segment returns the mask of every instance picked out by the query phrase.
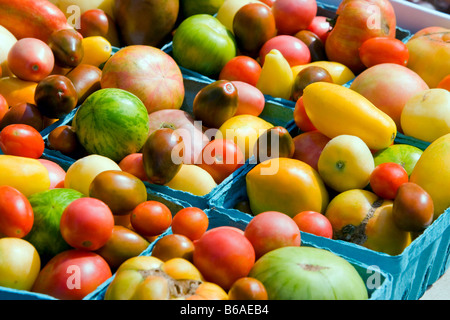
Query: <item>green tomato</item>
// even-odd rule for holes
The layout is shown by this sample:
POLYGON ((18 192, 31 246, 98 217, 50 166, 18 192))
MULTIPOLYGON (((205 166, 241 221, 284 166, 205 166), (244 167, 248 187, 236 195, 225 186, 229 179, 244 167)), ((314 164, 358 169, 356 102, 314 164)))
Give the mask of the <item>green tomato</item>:
POLYGON ((216 18, 207 14, 196 14, 186 19, 180 24, 175 33, 173 39, 173 57, 178 64, 183 67, 210 77, 218 75, 227 62, 236 56, 237 50, 234 37, 230 31, 216 18))

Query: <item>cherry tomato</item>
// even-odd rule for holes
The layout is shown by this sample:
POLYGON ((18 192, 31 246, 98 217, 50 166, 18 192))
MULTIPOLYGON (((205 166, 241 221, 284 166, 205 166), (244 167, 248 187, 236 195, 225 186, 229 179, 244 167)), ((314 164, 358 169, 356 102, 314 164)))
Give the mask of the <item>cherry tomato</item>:
POLYGON ((333 231, 332 226, 330 222, 326 216, 318 212, 314 211, 303 211, 295 215, 293 219, 299 227, 300 231, 310 233, 319 236, 331 239, 333 235, 333 231))
POLYGON ((305 132, 317 130, 310 120, 306 112, 303 102, 303 98, 304 97, 300 96, 295 105, 293 114, 294 118, 294 121, 299 129, 305 132))
POLYGON ((331 31, 331 27, 330 22, 329 22, 327 17, 323 16, 314 16, 313 20, 309 26, 308 25, 307 30, 311 31, 319 37, 323 43, 325 43, 330 31, 331 31))
POLYGON ((50 74, 53 69, 55 61, 53 53, 50 47, 44 41, 34 38, 22 38, 13 45, 9 51, 7 59, 10 70, 19 78, 26 81, 31 81, 38 82, 50 74))
POLYGON ((172 214, 170 210, 167 206, 160 202, 151 200, 149 200, 139 204, 136 208, 132 210, 131 214, 130 219, 131 224, 135 231, 144 236, 155 236, 160 234, 167 230, 171 226, 172 220, 172 214))
POLYGON ((98 249, 107 243, 112 234, 114 226, 114 218, 110 209, 103 201, 89 197, 83 197, 75 200, 69 204, 63 212, 60 222, 60 228, 62 236, 68 244, 77 249, 81 249, 93 251, 98 249))
POLYGON ((236 170, 243 165, 245 161, 243 153, 234 141, 226 139, 214 139, 205 146, 202 151, 202 160, 199 166, 208 172, 209 172, 217 184, 219 184, 226 178, 236 170))
POLYGON ((13 187, 6 185, 0 186, 0 234, 9 237, 22 238, 29 233, 33 225, 34 219, 34 215, 32 207, 28 199, 20 191, 13 187))
POLYGON ((122 170, 131 174, 132 174, 138 178, 143 181, 148 181, 148 178, 144 168, 143 161, 143 154, 141 153, 133 153, 126 156, 119 162, 119 166, 122 170))
POLYGON ((84 12, 80 17, 80 28, 79 33, 84 37, 95 36, 99 36, 106 37, 108 33, 109 25, 109 20, 107 14, 101 9, 91 9, 84 12))
POLYGON ((163 261, 167 261, 173 258, 183 258, 187 260, 192 262, 194 247, 194 243, 188 238, 181 234, 177 234, 174 233, 163 236, 155 243, 151 255, 163 261))
POLYGON ((375 37, 364 41, 359 49, 359 55, 362 62, 368 68, 375 65, 385 63, 393 63, 405 66, 407 65, 409 58, 409 52, 406 44, 399 40, 394 38, 386 37, 375 37))
POLYGON ((181 234, 187 237, 193 241, 199 239, 207 229, 209 224, 209 219, 205 212, 199 208, 193 207, 188 207, 182 209, 175 214, 172 221, 172 232, 177 234, 181 234))
POLYGON ((235 281, 228 292, 229 300, 268 300, 268 294, 264 285, 262 282, 255 278, 249 277, 244 277, 235 281))
POLYGON ((397 193, 399 186, 409 181, 408 175, 405 169, 399 164, 391 162, 385 162, 387 163, 382 163, 375 167, 370 177, 370 186, 373 192, 379 196, 385 199, 394 199, 397 193))
POLYGON ((227 62, 220 72, 219 76, 219 80, 242 81, 250 84, 256 86, 260 74, 262 69, 260 64, 254 59, 250 57, 246 56, 236 56, 227 62))
POLYGON ((45 146, 44 140, 39 131, 38 131, 32 126, 24 124, 12 124, 5 127, 0 133, 0 148, 4 154, 27 157, 36 159, 42 156, 45 146))
POLYGON ((75 131, 72 126, 68 125, 62 125, 57 127, 50 132, 48 136, 48 147, 51 149, 56 150, 66 155, 71 155, 78 151, 80 151, 82 148, 75 131))

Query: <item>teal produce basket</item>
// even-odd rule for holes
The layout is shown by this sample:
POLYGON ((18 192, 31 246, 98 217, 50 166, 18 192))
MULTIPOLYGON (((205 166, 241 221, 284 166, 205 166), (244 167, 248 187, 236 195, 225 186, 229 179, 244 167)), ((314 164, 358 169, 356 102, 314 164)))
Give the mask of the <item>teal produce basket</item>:
MULTIPOLYGON (((353 265, 366 284, 369 296, 369 300, 386 300, 391 296, 392 286, 392 276, 384 271, 372 269, 371 266, 360 261, 342 256, 338 253, 335 254, 344 258, 353 265), (376 275, 378 281, 372 281, 374 277, 375 272, 379 272, 376 275)), ((209 219, 209 229, 222 226, 232 226, 244 230, 251 218, 251 216, 240 213, 236 214, 235 212, 224 209, 217 208, 205 209, 209 219)), ((103 300, 107 289, 115 275, 106 281, 93 292, 84 298, 87 300, 103 300)), ((162 235, 151 244, 141 255, 151 255, 153 248, 159 239, 163 236, 172 233, 170 228, 166 233, 162 235)), ((321 248, 315 243, 303 238, 304 234, 302 232, 302 246, 321 248)), ((322 248, 327 250, 327 248, 322 248)))
MULTIPOLYGON (((59 300, 54 297, 44 294, 29 291, 25 290, 18 290, 0 286, 0 300, 59 300)), ((170 209, 172 216, 176 214, 181 209, 192 206, 191 204, 184 201, 156 191, 147 188, 147 200, 151 200, 158 201, 166 205, 170 209)), ((142 252, 145 252, 150 249, 147 249, 142 252)), ((153 244, 150 242, 149 246, 153 244)), ((42 264, 41 269, 44 267, 42 264)))

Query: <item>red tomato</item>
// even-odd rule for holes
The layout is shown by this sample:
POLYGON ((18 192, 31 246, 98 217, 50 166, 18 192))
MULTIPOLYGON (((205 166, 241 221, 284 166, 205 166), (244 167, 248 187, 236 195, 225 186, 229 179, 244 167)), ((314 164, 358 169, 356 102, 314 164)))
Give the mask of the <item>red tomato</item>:
POLYGON ((250 57, 246 56, 236 56, 227 62, 220 72, 218 79, 221 80, 238 81, 242 81, 250 84, 256 86, 259 76, 261 72, 261 65, 254 59, 250 57))
POLYGON ((44 151, 45 145, 42 135, 32 126, 24 124, 12 124, 5 127, 0 133, 0 148, 4 154, 27 157, 36 159, 42 156, 44 151))
POLYGON ((386 199, 394 199, 397 193, 399 186, 409 181, 408 175, 405 169, 399 164, 391 162, 385 162, 387 163, 382 163, 375 167, 370 177, 370 181, 369 183, 372 191, 380 197, 386 199))
POLYGON ((276 21, 276 25, 279 34, 294 34, 303 29, 306 29, 311 23, 317 12, 317 5, 316 0, 276 0, 271 7, 276 21))
POLYGON ((300 231, 310 233, 319 236, 331 239, 333 236, 333 231, 332 226, 330 222, 326 216, 318 212, 312 211, 303 211, 295 215, 293 219, 296 223, 300 230, 300 231))
MULTIPOLYGON (((9 108, 8 102, 6 100, 3 95, 0 94, 0 123, 1 121, 8 110, 9 108)), ((1 74, 0 76, 1 78, 1 74)))
POLYGON ((63 212, 60 222, 60 227, 61 233, 66 242, 74 248, 94 251, 105 245, 110 238, 112 234, 114 226, 114 218, 111 210, 104 202, 95 198, 87 197, 77 199, 70 203, 63 212))
POLYGON ((386 37, 375 37, 364 41, 359 49, 359 55, 362 62, 366 67, 370 67, 378 64, 387 63, 393 63, 405 66, 407 65, 409 57, 409 52, 406 44, 399 40, 394 38, 386 37))
POLYGON ((74 250, 63 251, 51 259, 43 268, 40 272, 33 286, 32 291, 49 295, 62 300, 81 300, 88 294, 94 291, 100 285, 112 276, 111 270, 107 262, 99 255, 91 251, 72 249, 74 250))
POLYGON ((264 3, 270 7, 272 7, 276 0, 259 0, 264 3))
POLYGON ((47 76, 52 72, 55 62, 53 53, 50 47, 44 41, 34 38, 22 38, 13 45, 9 51, 7 59, 8 61, 8 65, 12 73, 22 80, 38 82, 47 76))
POLYGON ((155 236, 160 234, 167 230, 171 226, 172 220, 172 214, 170 210, 167 206, 160 202, 156 201, 149 200, 139 204, 131 213, 130 220, 132 226, 140 235, 148 237, 149 236, 155 236))
POLYGON ((298 128, 304 132, 313 131, 317 130, 310 120, 306 112, 303 102, 303 97, 301 96, 297 101, 295 105, 293 114, 294 118, 294 122, 295 122, 298 128))
POLYGON ((204 233, 198 240, 194 242, 193 263, 205 278, 206 281, 214 282, 220 286, 225 290, 229 290, 234 282, 238 279, 247 276, 254 264, 255 260, 255 252, 251 243, 242 233, 229 227, 213 228, 204 233))
POLYGON ((8 185, 0 186, 0 235, 11 237, 22 238, 30 232, 34 222, 34 215, 32 207, 28 199, 18 190, 8 185))
POLYGON ((119 166, 122 170, 131 174, 132 174, 138 178, 143 181, 148 181, 148 178, 145 171, 143 163, 143 154, 141 153, 133 153, 126 156, 119 162, 119 166))
POLYGON ((289 35, 279 35, 272 38, 265 43, 260 50, 259 58, 261 65, 264 65, 265 56, 273 49, 279 50, 283 56, 287 61, 291 67, 298 65, 303 65, 311 62, 311 55, 310 51, 308 47, 304 42, 297 38, 293 36, 289 35))
POLYGON ((175 234, 180 234, 185 236, 193 241, 199 239, 206 231, 208 227, 209 223, 208 217, 204 211, 199 208, 193 207, 188 207, 182 209, 175 214, 172 221, 172 232, 175 234))
POLYGON ((307 30, 311 31, 319 37, 324 44, 328 36, 331 29, 331 25, 330 24, 327 20, 328 18, 324 16, 315 16, 313 19, 312 23, 308 26, 307 30))
POLYGON ((210 174, 218 185, 226 178, 245 163, 244 155, 240 149, 234 141, 226 139, 214 139, 205 146, 202 151, 202 160, 199 166, 210 173, 210 174))

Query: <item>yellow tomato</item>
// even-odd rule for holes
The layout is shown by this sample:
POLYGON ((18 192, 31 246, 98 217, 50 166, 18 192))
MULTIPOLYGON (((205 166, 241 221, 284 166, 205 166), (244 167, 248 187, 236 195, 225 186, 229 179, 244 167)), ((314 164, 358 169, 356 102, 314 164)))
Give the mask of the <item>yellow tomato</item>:
POLYGON ((181 258, 173 258, 164 262, 162 269, 166 273, 173 278, 177 280, 188 279, 200 280, 203 281, 203 277, 197 268, 189 261, 185 259, 181 258))
POLYGON ((27 197, 35 193, 48 190, 50 186, 50 180, 49 173, 45 166, 41 164, 38 160, 26 157, 7 155, 2 154, 0 157, 0 185, 9 185, 19 190, 27 197))
POLYGON ((433 89, 424 90, 412 96, 406 103, 402 111, 400 120, 403 131, 404 134, 424 141, 431 142, 444 135, 450 132, 450 92, 444 89, 436 88, 431 88, 433 89))
POLYGON ((80 64, 86 64, 93 65, 98 67, 102 64, 108 60, 111 55, 112 49, 111 43, 103 37, 99 36, 92 36, 83 38, 82 42, 84 50, 84 56, 80 64))
POLYGON ((328 192, 321 177, 319 175, 317 171, 307 164, 299 160, 287 158, 274 158, 263 162, 255 166, 246 176, 246 184, 247 192, 252 213, 257 214, 267 211, 278 211, 293 217, 300 212, 310 210, 320 212, 324 212, 329 200, 328 192))
POLYGON ((335 239, 343 240, 358 244, 374 251, 395 255, 402 253, 405 248, 410 244, 411 240, 410 233, 398 228, 394 222, 392 213, 393 201, 380 199, 375 193, 361 189, 352 189, 340 193, 330 201, 325 213, 326 216, 332 225, 335 239), (354 226, 350 229, 348 226, 354 226))
POLYGON ((0 93, 6 100, 10 106, 17 105, 15 104, 26 102, 31 104, 35 104, 34 94, 37 86, 37 82, 25 81, 15 77, 5 77, 0 79, 0 93))
POLYGON ((406 44, 409 53, 409 57, 407 67, 417 73, 427 84, 431 88, 435 88, 444 77, 450 74, 450 29, 442 27, 427 27, 415 33, 406 44))
POLYGON ((17 40, 13 34, 8 30, 4 27, 0 25, 0 68, 2 71, 2 77, 11 76, 12 74, 9 69, 7 65, 7 58, 9 51, 13 45, 17 42, 17 40))
POLYGON ((371 150, 376 150, 382 149, 391 145, 397 133, 397 128, 393 119, 376 107, 367 99, 357 92, 343 86, 332 83, 322 82, 315 82, 306 87, 303 94, 303 102, 307 114, 314 127, 330 138, 345 134, 357 136, 363 140, 371 150))
POLYGON ((219 129, 216 136, 217 139, 230 139, 236 143, 243 153, 246 160, 253 156, 254 146, 260 136, 269 129, 273 127, 272 124, 259 117, 251 115, 238 115, 226 120, 219 129))
POLYGON ((294 79, 292 74, 291 67, 280 51, 276 49, 272 49, 265 57, 265 60, 259 77, 256 86, 262 93, 274 97, 286 99, 290 99, 292 90, 293 82, 294 79))
POLYGON ((34 246, 27 241, 22 239, 5 237, 0 239, 0 286, 21 290, 31 290, 32 287, 39 273, 41 264, 40 258, 38 253, 34 246))
POLYGON ((64 184, 65 188, 71 188, 76 190, 88 196, 89 194, 89 187, 93 179, 101 172, 108 170, 117 170, 121 171, 121 169, 117 163, 110 159, 106 157, 100 155, 92 154, 79 159, 72 164, 68 169, 65 177, 64 184))
POLYGON ((205 170, 196 165, 192 164, 182 164, 181 168, 175 176, 167 183, 165 185, 171 188, 176 190, 188 192, 198 196, 203 196, 211 192, 213 188, 215 188, 217 184, 209 173, 205 170))
POLYGON ((450 163, 450 134, 446 134, 432 142, 424 151, 415 166, 410 177, 410 181, 416 183, 428 192, 433 200, 434 208, 434 219, 438 218, 450 205, 450 168, 448 164, 450 163))
POLYGON ((371 174, 375 167, 374 159, 370 150, 364 142, 358 137, 350 135, 341 135, 332 139, 326 144, 321 153, 318 160, 318 171, 326 185, 339 192, 357 188, 362 189, 368 185, 371 174))
POLYGON ((333 83, 337 84, 342 85, 346 83, 355 78, 355 74, 346 66, 340 63, 332 61, 316 61, 303 65, 298 65, 291 68, 293 75, 294 79, 299 72, 305 68, 311 66, 316 66, 321 67, 328 71, 332 77, 333 83))

